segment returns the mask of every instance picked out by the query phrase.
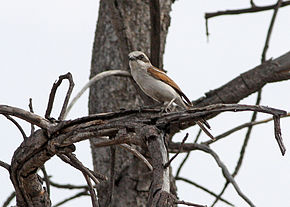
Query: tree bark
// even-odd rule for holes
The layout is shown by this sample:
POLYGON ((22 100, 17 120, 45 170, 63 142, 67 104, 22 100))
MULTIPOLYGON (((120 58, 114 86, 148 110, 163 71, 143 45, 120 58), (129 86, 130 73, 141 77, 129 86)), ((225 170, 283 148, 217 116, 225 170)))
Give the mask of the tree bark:
MULTIPOLYGON (((100 3, 99 16, 95 36, 91 66, 91 77, 103 71, 114 69, 128 70, 128 52, 135 50, 142 50, 150 57, 151 40, 150 5, 149 1, 142 1, 126 0, 122 1, 110 0, 102 0, 100 3)), ((152 181, 151 176, 145 166, 136 158, 119 148, 114 149, 106 148, 94 148, 94 143, 98 142, 97 139, 91 139, 91 145, 94 168, 114 180, 113 185, 108 181, 98 186, 98 196, 100 206, 146 206, 149 194, 149 189, 152 181), (111 163, 112 157, 116 160, 111 163)), ((95 84, 90 88, 89 103, 89 114, 117 110, 123 108, 128 109, 150 103, 149 99, 144 94, 140 97, 140 91, 137 92, 138 88, 130 78, 110 77, 95 84)), ((172 0, 160 1, 160 64, 162 67, 162 58, 164 51, 165 42, 170 21, 169 13, 171 9, 172 0)))

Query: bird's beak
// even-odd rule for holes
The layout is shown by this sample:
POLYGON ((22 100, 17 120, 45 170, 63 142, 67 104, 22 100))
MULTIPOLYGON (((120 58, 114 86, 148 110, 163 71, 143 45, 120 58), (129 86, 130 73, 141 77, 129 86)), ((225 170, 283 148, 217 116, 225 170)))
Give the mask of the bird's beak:
POLYGON ((132 61, 136 60, 136 57, 132 56, 129 56, 129 60, 132 61))

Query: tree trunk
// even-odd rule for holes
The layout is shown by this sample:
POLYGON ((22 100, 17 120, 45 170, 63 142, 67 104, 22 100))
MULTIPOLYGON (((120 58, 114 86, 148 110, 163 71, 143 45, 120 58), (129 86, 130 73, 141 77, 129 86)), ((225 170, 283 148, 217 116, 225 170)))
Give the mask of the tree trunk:
MULTIPOLYGON (((103 71, 117 69, 128 70, 128 52, 135 50, 142 50, 150 56, 151 40, 150 2, 146 1, 124 0, 125 1, 109 0, 101 0, 92 56, 91 69, 91 77, 103 71)), ((94 144, 98 141, 91 138, 91 144, 94 169, 114 179, 114 185, 110 185, 110 181, 99 184, 98 189, 99 206, 146 206, 148 199, 150 186, 152 181, 150 172, 148 173, 147 167, 132 155, 119 148, 94 148, 94 144)), ((147 101, 141 98, 138 89, 132 79, 121 77, 112 77, 99 81, 90 88, 89 101, 89 114, 118 110, 124 108, 128 109, 143 105, 148 103, 148 96, 147 101)), ((169 14, 172 2, 171 0, 162 0, 160 3, 160 56, 159 64, 162 65, 165 42, 170 22, 169 14)), ((142 97, 145 97, 143 93, 142 97)))

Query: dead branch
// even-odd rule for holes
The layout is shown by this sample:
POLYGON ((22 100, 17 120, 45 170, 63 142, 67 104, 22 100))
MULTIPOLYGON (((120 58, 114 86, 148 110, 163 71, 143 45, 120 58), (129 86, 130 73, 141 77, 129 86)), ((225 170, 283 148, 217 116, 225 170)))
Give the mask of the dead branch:
MULTIPOLYGON (((225 15, 233 15, 249 13, 253 13, 265 11, 275 9, 275 8, 277 4, 271 4, 273 5, 263 6, 258 6, 242 9, 233 10, 229 10, 214 12, 205 13, 205 19, 209 19, 215 17, 225 15)), ((284 7, 290 5, 290 1, 286 1, 282 2, 280 7, 284 7)))
POLYGON ((239 196, 245 200, 251 207, 253 207, 255 206, 247 196, 243 193, 242 192, 236 182, 232 176, 229 172, 226 166, 220 159, 218 155, 211 149, 207 146, 206 145, 202 145, 198 144, 198 149, 204 152, 208 153, 214 158, 218 165, 222 170, 223 175, 226 179, 229 182, 233 185, 239 196))
MULTIPOLYGON (((64 160, 93 179, 96 184, 99 182, 97 178, 107 179, 103 176, 100 176, 86 168, 75 157, 71 152, 75 150, 73 143, 94 137, 97 138, 104 136, 115 137, 121 128, 137 134, 133 137, 142 138, 142 141, 133 143, 135 144, 147 142, 148 150, 151 156, 154 177, 150 192, 150 203, 154 205, 168 203, 173 206, 175 200, 170 193, 169 182, 169 173, 168 169, 164 169, 163 165, 168 162, 167 156, 167 152, 163 138, 169 134, 163 134, 169 127, 174 126, 173 129, 177 131, 185 127, 184 123, 193 123, 202 117, 209 116, 214 113, 218 113, 226 111, 256 111, 270 114, 277 117, 285 115, 285 111, 262 106, 258 106, 231 104, 218 104, 200 108, 196 108, 186 111, 175 112, 166 114, 156 113, 160 111, 155 109, 125 110, 91 115, 77 119, 52 123, 45 119, 33 113, 17 108, 4 105, 0 105, 0 114, 11 115, 21 118, 42 128, 36 131, 27 139, 23 141, 22 145, 18 148, 14 154, 11 166, 11 178, 16 192, 17 204, 24 206, 40 205, 40 203, 46 202, 45 206, 49 206, 50 202, 47 191, 43 187, 36 174, 37 170, 49 159, 56 154, 64 160), (31 193, 36 196, 31 200, 31 193), (35 186, 38 186, 36 190, 35 186)), ((276 128, 276 134, 279 135, 279 122, 275 120, 276 128)), ((182 150, 187 150, 188 144, 185 143, 182 150)), ((280 139, 280 135, 275 137, 280 139)), ((171 144, 168 149, 172 149, 171 144)), ((140 147, 144 147, 143 143, 140 147)))
POLYGON ((88 185, 88 189, 90 193, 92 204, 93 207, 97 207, 99 206, 98 203, 97 197, 94 189, 90 179, 88 175, 88 174, 83 172, 83 174, 85 178, 88 185))
POLYGON ((14 124, 18 129, 21 133, 23 137, 24 140, 25 138, 26 140, 27 136, 24 131, 23 129, 16 120, 11 117, 12 116, 6 115, 4 113, 4 116, 14 124))
POLYGON ((0 160, 0 166, 4 168, 9 171, 10 171, 10 165, 5 162, 0 160))
POLYGON ((208 207, 206 205, 202 205, 189 202, 187 202, 182 200, 180 201, 175 201, 176 204, 180 204, 189 206, 200 207, 208 207))
POLYGON ((145 164, 149 169, 151 172, 153 169, 152 165, 149 162, 140 152, 129 145, 127 144, 120 144, 121 147, 132 153, 140 160, 145 163, 145 164))
POLYGON ((43 118, 40 116, 27 111, 16 107, 13 107, 5 105, 0 105, 0 114, 7 115, 9 115, 17 117, 35 125, 43 129, 48 130, 52 125, 47 119, 43 118))
POLYGON ((51 180, 50 181, 51 186, 55 187, 55 188, 70 189, 86 189, 89 187, 86 185, 81 185, 65 184, 60 184, 55 182, 51 180))
POLYGON ((49 120, 51 119, 50 115, 51 113, 57 89, 65 78, 66 79, 69 81, 69 87, 63 104, 58 120, 63 120, 64 116, 68 103, 70 96, 74 86, 74 84, 71 73, 67 73, 67 74, 59 76, 59 80, 54 83, 50 93, 48 104, 45 115, 45 118, 49 120))
POLYGON ((83 196, 88 196, 91 194, 88 194, 87 190, 80 192, 66 199, 65 199, 62 201, 53 206, 53 207, 57 207, 62 205, 67 202, 80 197, 83 196))
POLYGON ((11 201, 14 199, 15 195, 15 191, 11 193, 3 204, 3 206, 1 207, 8 207, 11 201))
POLYGON ((65 154, 67 155, 59 154, 58 153, 58 157, 75 168, 79 170, 83 173, 88 175, 95 183, 96 185, 100 183, 93 173, 87 168, 84 166, 82 164, 75 156, 76 155, 70 154, 65 154))
POLYGON ((262 63, 266 61, 266 53, 268 49, 269 45, 269 43, 272 32, 276 18, 278 11, 281 6, 282 2, 282 0, 278 0, 274 8, 273 16, 272 16, 270 25, 269 26, 268 33, 267 31, 267 36, 265 42, 264 48, 262 54, 261 61, 262 63))
POLYGON ((141 135, 148 143, 148 149, 150 156, 152 160, 153 172, 153 178, 152 183, 150 189, 148 204, 149 207, 158 206, 167 206, 169 207, 174 206, 174 200, 170 192, 169 168, 164 168, 164 164, 168 162, 167 152, 164 141, 164 134, 155 127, 153 126, 146 126, 141 129, 141 135))
POLYGON ((167 168, 171 163, 177 156, 181 151, 183 146, 183 145, 188 137, 189 134, 187 132, 186 135, 183 139, 181 143, 177 153, 164 165, 164 168, 167 168))
MULTIPOLYGON (((283 55, 273 60, 266 61, 266 62, 240 75, 224 85, 214 90, 212 90, 206 93, 205 96, 193 101, 193 106, 198 107, 220 103, 238 103, 242 99, 259 90, 268 83, 276 82, 290 79, 290 52, 288 52, 283 55)), ((205 118, 210 118, 209 116, 205 118)))
MULTIPOLYGON (((29 98, 29 106, 28 104, 30 112, 33 113, 34 113, 32 102, 32 98, 29 98)), ((32 123, 31 125, 31 131, 30 135, 32 135, 34 133, 35 129, 34 125, 32 123)))
MULTIPOLYGON (((218 197, 220 196, 218 195, 217 194, 202 186, 188 179, 181 177, 175 177, 176 181, 177 180, 183 181, 196 187, 204 191, 213 196, 217 198, 218 197)), ((223 198, 220 197, 219 199, 225 203, 231 206, 235 206, 233 204, 223 198)))
MULTIPOLYGON (((253 126, 270 122, 271 121, 273 121, 273 117, 265 119, 258 121, 252 121, 245 123, 244 123, 229 130, 217 136, 216 135, 216 140, 210 140, 200 143, 203 144, 209 145, 211 144, 217 142, 217 141, 226 137, 233 133, 245 128, 250 127, 248 126, 253 126)), ((286 115, 281 117, 281 118, 285 118, 290 116, 290 115, 289 111, 286 115)))

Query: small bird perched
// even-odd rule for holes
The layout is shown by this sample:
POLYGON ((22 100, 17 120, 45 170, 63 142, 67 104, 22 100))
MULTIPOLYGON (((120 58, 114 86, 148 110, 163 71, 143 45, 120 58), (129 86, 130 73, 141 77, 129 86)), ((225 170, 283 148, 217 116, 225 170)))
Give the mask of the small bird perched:
MULTIPOLYGON (((129 65, 131 70, 131 74, 133 78, 138 85, 146 95, 147 95, 158 102, 163 103, 165 107, 164 109, 166 113, 169 108, 173 103, 173 102, 182 107, 188 110, 192 105, 192 104, 185 94, 181 90, 178 85, 161 70, 157 68, 152 65, 149 59, 143 52, 139 51, 134 51, 129 54, 129 65)), ((204 132, 213 139, 215 138, 208 132, 200 121, 197 121, 197 123, 204 132)), ((207 126, 209 124, 205 123, 207 126)))

